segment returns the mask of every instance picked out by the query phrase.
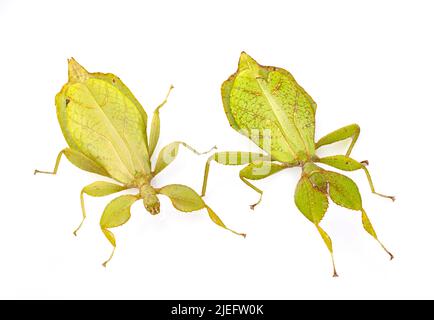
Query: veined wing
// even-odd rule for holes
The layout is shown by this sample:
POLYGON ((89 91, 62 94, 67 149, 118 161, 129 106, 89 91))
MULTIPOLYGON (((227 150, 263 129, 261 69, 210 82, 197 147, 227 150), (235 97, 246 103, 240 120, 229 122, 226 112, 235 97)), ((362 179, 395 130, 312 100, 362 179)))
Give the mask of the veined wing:
POLYGON ((314 137, 316 104, 308 94, 297 83, 290 73, 283 69, 271 67, 262 67, 246 54, 242 52, 237 73, 230 77, 222 86, 222 96, 226 114, 232 127, 246 135, 261 148, 270 153, 274 159, 285 162, 294 162, 298 160, 307 160, 314 152, 314 137), (256 132, 260 133, 258 138, 250 136, 256 132), (268 131, 270 136, 268 141, 265 135, 268 131))
POLYGON ((146 143, 143 137, 146 131, 141 115, 133 103, 116 88, 104 81, 96 79, 88 79, 83 82, 76 83, 67 87, 65 94, 68 103, 66 107, 66 127, 75 145, 87 156, 93 159, 108 171, 112 177, 124 183, 132 182, 137 173, 149 173, 150 169, 144 156, 146 152, 146 143))
POLYGON ((56 96, 57 115, 62 131, 69 146, 92 159, 107 170, 116 180, 123 182, 131 182, 137 173, 150 173, 146 128, 147 115, 140 104, 119 78, 112 74, 89 73, 72 58, 68 63, 69 75, 69 81, 56 96))

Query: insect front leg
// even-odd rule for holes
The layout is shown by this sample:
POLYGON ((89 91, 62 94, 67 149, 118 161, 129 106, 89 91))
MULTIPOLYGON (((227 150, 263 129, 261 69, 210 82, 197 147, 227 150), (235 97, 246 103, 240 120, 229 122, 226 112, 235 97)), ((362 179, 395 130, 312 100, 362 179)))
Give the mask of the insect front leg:
POLYGON ((149 142, 149 157, 151 157, 154 151, 159 139, 160 131, 160 120, 159 111, 166 103, 171 91, 174 87, 171 85, 168 91, 164 100, 154 111, 152 120, 151 125, 150 137, 149 142))
POLYGON ((204 173, 204 178, 202 188, 201 197, 205 196, 208 179, 210 165, 211 161, 215 161, 221 164, 226 165, 241 165, 251 163, 254 161, 258 161, 264 159, 269 159, 269 157, 263 154, 257 153, 246 152, 234 151, 227 151, 225 152, 220 152, 216 153, 209 157, 206 163, 204 173))
POLYGON ((184 147, 197 155, 201 155, 206 154, 217 148, 218 147, 214 146, 209 150, 204 152, 200 152, 196 150, 192 147, 186 143, 181 141, 177 141, 169 144, 164 147, 160 152, 158 156, 157 161, 153 173, 154 177, 156 175, 169 165, 173 161, 174 161, 178 154, 180 144, 184 147))
POLYGON ((34 172, 35 176, 37 173, 50 174, 55 175, 57 173, 61 158, 65 151, 65 149, 64 149, 60 151, 56 159, 55 165, 53 171, 43 171, 35 169, 34 172))
POLYGON ((346 156, 349 156, 358 138, 360 133, 360 129, 359 125, 355 124, 349 125, 336 130, 330 133, 318 140, 315 146, 315 150, 322 146, 330 144, 350 138, 352 139, 351 143, 346 153, 346 156))
POLYGON ((94 197, 100 197, 112 194, 126 189, 126 187, 120 185, 102 181, 98 181, 84 187, 80 193, 80 200, 82 212, 83 217, 81 222, 78 226, 73 233, 76 237, 78 231, 81 227, 86 217, 86 214, 84 202, 84 194, 94 197))
POLYGON ((279 164, 274 163, 270 161, 258 161, 249 164, 240 171, 239 176, 242 181, 251 188, 260 194, 259 200, 255 203, 249 206, 254 211, 255 206, 259 204, 262 199, 263 191, 258 188, 247 180, 258 180, 263 179, 272 175, 275 173, 287 168, 287 166, 279 164))

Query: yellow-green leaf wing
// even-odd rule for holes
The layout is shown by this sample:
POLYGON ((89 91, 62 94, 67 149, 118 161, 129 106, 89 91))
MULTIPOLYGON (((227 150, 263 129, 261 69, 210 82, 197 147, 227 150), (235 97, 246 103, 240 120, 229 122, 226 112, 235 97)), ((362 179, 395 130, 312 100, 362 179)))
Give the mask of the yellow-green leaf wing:
POLYGON ((237 73, 233 75, 223 83, 221 91, 226 115, 232 127, 244 134, 266 151, 271 151, 272 158, 284 162, 293 162, 297 160, 305 160, 314 153, 315 146, 314 141, 315 119, 316 104, 312 99, 287 71, 279 68, 262 66, 245 53, 242 53, 240 59, 237 73), (272 137, 268 147, 267 129, 272 137))
POLYGON ((123 183, 130 183, 136 176, 150 173, 150 166, 148 156, 146 136, 146 125, 143 116, 136 104, 130 100, 132 93, 122 84, 118 85, 121 89, 115 86, 109 80, 108 76, 101 75, 94 77, 76 63, 75 69, 70 70, 70 78, 68 83, 56 97, 57 113, 64 136, 71 148, 79 151, 99 164, 115 179, 123 183))

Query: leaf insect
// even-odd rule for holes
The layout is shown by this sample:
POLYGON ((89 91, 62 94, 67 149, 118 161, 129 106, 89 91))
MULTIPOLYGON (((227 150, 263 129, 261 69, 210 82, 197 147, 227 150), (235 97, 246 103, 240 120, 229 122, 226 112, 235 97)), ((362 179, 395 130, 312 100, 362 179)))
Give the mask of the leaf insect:
POLYGON ((80 197, 83 219, 74 232, 75 236, 86 218, 84 194, 94 197, 101 197, 129 189, 138 189, 138 193, 119 196, 110 202, 105 208, 100 221, 101 230, 113 247, 110 258, 102 264, 106 266, 113 256, 116 246, 116 239, 111 229, 125 224, 130 218, 130 207, 138 200, 142 200, 147 211, 153 215, 160 213, 159 195, 167 196, 175 208, 183 212, 189 212, 206 209, 211 220, 218 225, 241 236, 246 236, 228 228, 217 215, 194 190, 187 186, 178 184, 172 184, 159 188, 153 186, 154 178, 176 158, 180 145, 197 154, 202 154, 184 142, 178 141, 169 144, 162 148, 153 167, 151 159, 159 139, 160 129, 160 109, 166 104, 168 96, 173 87, 171 86, 164 101, 154 110, 149 138, 147 134, 147 115, 142 106, 123 82, 115 74, 105 73, 90 73, 72 58, 68 62, 68 81, 55 98, 57 118, 68 147, 60 151, 57 157, 53 171, 41 171, 35 169, 35 173, 56 174, 62 155, 80 169, 113 179, 116 183, 104 181, 97 181, 86 186, 81 190, 80 197))
POLYGON ((393 260, 393 256, 378 239, 377 235, 362 205, 362 200, 357 186, 349 177, 318 167, 317 162, 345 171, 364 170, 373 194, 394 200, 394 196, 388 196, 376 192, 369 172, 367 168, 368 162, 353 160, 350 155, 361 130, 357 124, 351 124, 330 133, 314 142, 316 104, 306 91, 300 86, 289 72, 281 68, 260 65, 246 53, 242 52, 239 61, 237 72, 232 75, 222 84, 221 91, 224 109, 228 120, 232 128, 245 135, 266 152, 265 153, 237 152, 218 152, 209 157, 205 167, 202 195, 205 196, 210 165, 212 161, 225 165, 246 165, 239 173, 240 179, 260 195, 259 200, 251 206, 251 210, 261 202, 263 192, 249 181, 263 179, 287 168, 302 167, 302 174, 296 188, 294 197, 297 208, 314 224, 330 253, 333 266, 333 276, 338 276, 335 266, 332 243, 330 238, 320 225, 328 207, 328 198, 340 206, 360 212, 364 229, 375 238, 393 260), (315 154, 318 148, 350 138, 351 143, 345 155, 338 155, 320 158, 315 154))

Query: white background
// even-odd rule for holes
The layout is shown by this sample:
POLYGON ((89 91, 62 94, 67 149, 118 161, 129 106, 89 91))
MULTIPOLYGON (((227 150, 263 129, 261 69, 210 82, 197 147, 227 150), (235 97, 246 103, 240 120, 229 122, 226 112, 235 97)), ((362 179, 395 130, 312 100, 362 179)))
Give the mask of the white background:
MULTIPOLYGON (((10 1, 0 0, 0 129, 1 145, 0 298, 179 298, 214 299, 365 298, 434 298, 434 287, 432 135, 434 73, 433 4, 429 1, 177 1, 10 1), (100 264, 110 255, 111 247, 99 229, 99 217, 111 197, 86 199, 88 218, 77 238, 71 233, 81 219, 79 191, 85 185, 101 178, 78 169, 63 159, 57 176, 32 175, 34 168, 51 169, 58 152, 66 145, 55 117, 54 96, 67 80, 66 58, 73 56, 90 71, 112 72, 120 76, 144 105, 149 115, 164 96, 171 82, 176 87, 162 113, 162 134, 158 149, 173 140, 184 140, 202 151, 217 143, 220 150, 256 150, 248 140, 230 128, 223 111, 219 86, 236 68, 238 57, 243 49, 261 63, 287 68, 318 103, 316 137, 356 121, 363 129, 352 155, 359 160, 367 159, 378 191, 397 195, 396 203, 371 195, 363 171, 348 174, 359 184, 366 209, 380 237, 397 258, 392 262, 371 237, 362 229, 359 213, 343 209, 331 204, 323 225, 333 239, 339 279, 332 278, 329 255, 314 227, 294 206, 293 193, 300 174, 299 169, 287 170, 256 184, 265 191, 262 204, 252 213, 247 205, 257 200, 257 194, 238 179, 238 167, 212 166, 206 200, 229 226, 249 235, 244 240, 214 225, 203 211, 188 214, 177 212, 166 198, 162 199, 162 213, 156 217, 148 214, 139 201, 133 206, 131 221, 114 231, 118 240, 118 251, 106 270, 100 264)), ((158 186, 173 183, 184 183, 200 191, 206 156, 200 158, 182 150, 178 158, 154 183, 158 186)), ((325 149, 321 154, 343 153, 346 142, 325 149)))

